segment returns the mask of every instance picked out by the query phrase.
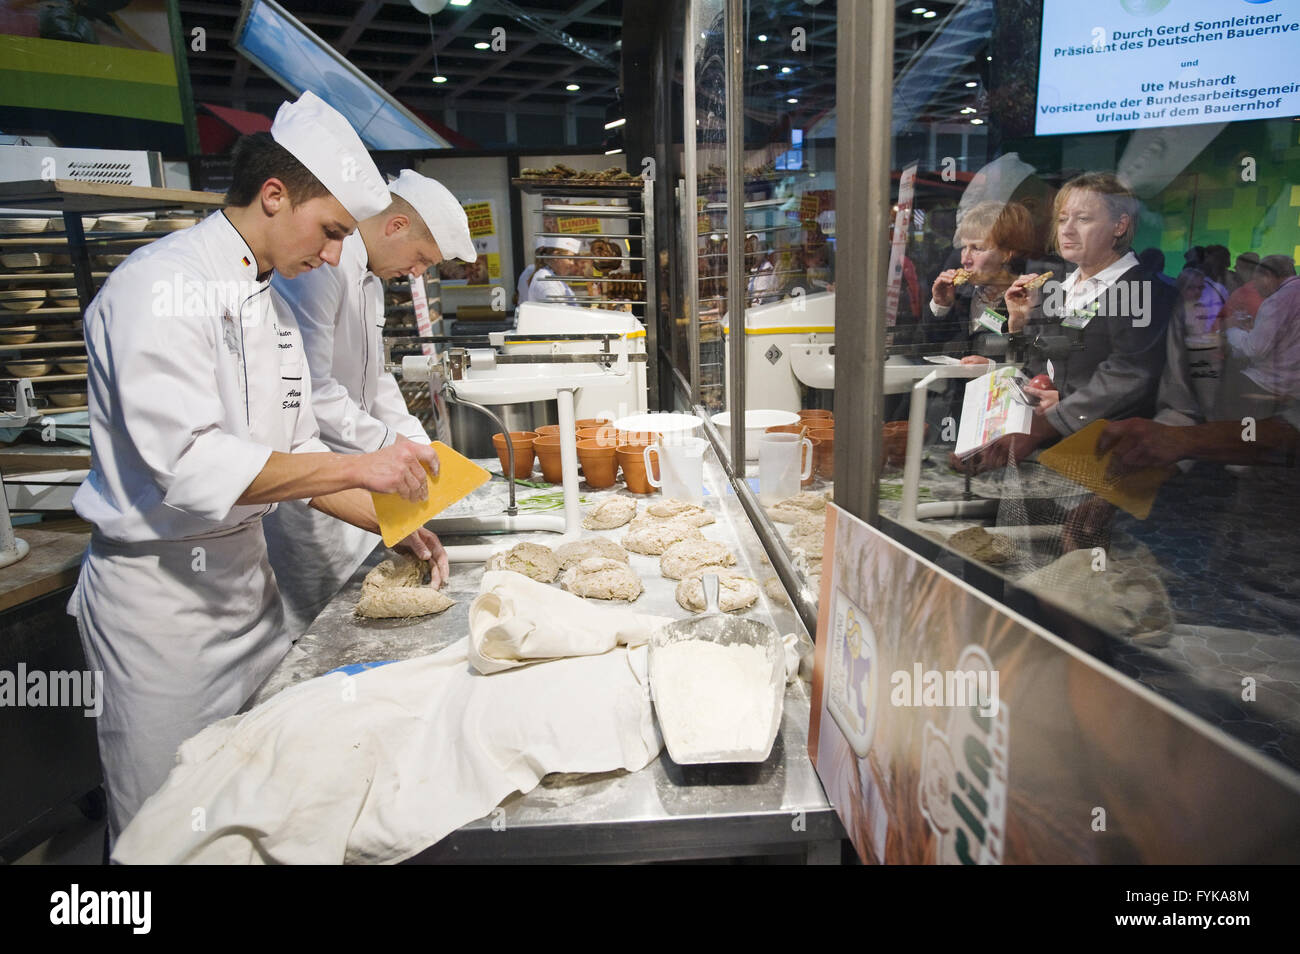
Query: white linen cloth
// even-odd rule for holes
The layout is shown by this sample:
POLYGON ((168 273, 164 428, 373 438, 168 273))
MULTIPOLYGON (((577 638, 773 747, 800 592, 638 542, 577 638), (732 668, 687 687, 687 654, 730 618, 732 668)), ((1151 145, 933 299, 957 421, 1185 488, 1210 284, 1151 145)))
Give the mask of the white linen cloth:
POLYGON ((513 571, 485 571, 478 595, 470 606, 469 663, 481 673, 488 674, 560 657, 606 653, 618 645, 633 647, 645 644, 653 632, 673 619, 598 606, 513 571))
POLYGON ((215 723, 181 745, 176 766, 161 789, 147 801, 117 842, 112 860, 125 863, 299 863, 396 862, 412 856, 468 822, 485 815, 513 791, 529 792, 548 772, 638 771, 656 757, 663 744, 654 720, 646 675, 645 647, 628 649, 609 640, 605 651, 595 650, 595 631, 643 642, 658 618, 594 605, 511 572, 486 573, 479 601, 495 609, 471 615, 471 635, 436 654, 348 675, 332 673, 287 689, 250 712, 215 723), (470 667, 471 646, 484 644, 574 656, 532 665, 511 661, 516 668, 487 676, 470 667), (537 598, 537 587, 548 593, 545 607, 537 598))

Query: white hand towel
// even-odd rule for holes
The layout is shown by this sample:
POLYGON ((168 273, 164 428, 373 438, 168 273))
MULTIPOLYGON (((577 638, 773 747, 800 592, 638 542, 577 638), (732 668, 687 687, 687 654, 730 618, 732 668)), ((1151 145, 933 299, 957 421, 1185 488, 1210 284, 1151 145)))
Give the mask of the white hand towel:
POLYGON ((470 663, 481 673, 488 674, 560 657, 604 654, 620 644, 631 647, 647 643, 652 633, 673 619, 637 613, 625 608, 600 607, 566 592, 511 571, 486 571, 478 594, 470 607, 470 663))

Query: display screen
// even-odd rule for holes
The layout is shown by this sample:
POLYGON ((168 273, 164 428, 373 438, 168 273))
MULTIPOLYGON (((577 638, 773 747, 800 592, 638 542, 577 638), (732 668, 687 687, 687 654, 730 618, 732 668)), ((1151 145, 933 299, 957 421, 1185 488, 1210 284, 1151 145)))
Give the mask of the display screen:
POLYGON ((309 89, 345 116, 369 148, 380 150, 446 148, 448 144, 357 69, 271 0, 246 0, 242 28, 237 34, 234 45, 279 82, 297 94, 309 89))
POLYGON ((1284 117, 1300 114, 1300 69, 1296 65, 1300 43, 1300 0, 1094 0, 1044 0, 1035 131, 1039 135, 1095 132, 1284 117))

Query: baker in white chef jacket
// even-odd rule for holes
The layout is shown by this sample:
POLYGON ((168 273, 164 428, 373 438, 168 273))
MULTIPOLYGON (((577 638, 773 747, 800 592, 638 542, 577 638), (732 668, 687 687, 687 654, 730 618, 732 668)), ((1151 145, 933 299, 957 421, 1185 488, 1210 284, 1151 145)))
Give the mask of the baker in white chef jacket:
MULTIPOLYGON (((370 529, 378 527, 368 489, 421 500, 427 493, 426 468, 437 472, 433 449, 404 440, 367 455, 332 454, 317 436, 307 364, 295 321, 271 302, 269 273, 293 276, 327 262, 336 265, 343 240, 357 224, 389 205, 388 190, 357 136, 341 115, 310 93, 279 108, 271 133, 247 137, 237 145, 226 209, 140 249, 114 270, 85 313, 92 468, 73 500, 76 511, 94 527, 68 611, 76 617, 89 666, 104 673, 103 711, 96 724, 113 840, 166 777, 181 743, 213 721, 235 714, 291 646, 260 520, 281 499, 310 499, 317 508, 370 529)), ((446 556, 435 536, 422 529, 404 542, 419 558, 432 560, 435 584, 446 576, 446 556)))
POLYGON ((560 276, 567 278, 579 277, 580 265, 571 257, 581 253, 582 243, 578 238, 563 236, 536 238, 537 266, 529 284, 527 300, 535 302, 557 301, 563 299, 565 303, 576 303, 576 295, 568 282, 560 280, 560 276))
MULTIPOLYGON (((357 231, 344 240, 338 264, 291 279, 272 277, 272 293, 280 296, 298 323, 310 371, 313 409, 323 442, 333 451, 362 454, 385 447, 402 437, 427 446, 429 438, 419 421, 410 413, 393 375, 384 370, 384 280, 418 276, 447 257, 473 263, 476 253, 465 213, 456 197, 442 184, 408 169, 388 186, 393 202, 383 213, 360 222, 357 231)), ((304 501, 286 501, 263 519, 269 554, 293 635, 301 635, 380 542, 380 537, 313 509, 304 501)))

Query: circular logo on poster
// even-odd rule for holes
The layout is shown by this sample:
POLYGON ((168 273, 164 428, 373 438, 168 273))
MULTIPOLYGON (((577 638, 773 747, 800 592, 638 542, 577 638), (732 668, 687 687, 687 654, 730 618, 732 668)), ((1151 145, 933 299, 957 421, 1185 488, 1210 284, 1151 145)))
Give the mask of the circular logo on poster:
POLYGON ((1136 16, 1148 16, 1159 12, 1167 6, 1170 0, 1121 0, 1121 5, 1126 12, 1136 16))

